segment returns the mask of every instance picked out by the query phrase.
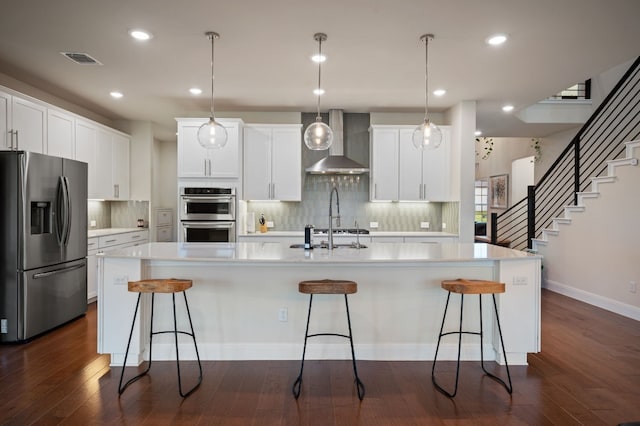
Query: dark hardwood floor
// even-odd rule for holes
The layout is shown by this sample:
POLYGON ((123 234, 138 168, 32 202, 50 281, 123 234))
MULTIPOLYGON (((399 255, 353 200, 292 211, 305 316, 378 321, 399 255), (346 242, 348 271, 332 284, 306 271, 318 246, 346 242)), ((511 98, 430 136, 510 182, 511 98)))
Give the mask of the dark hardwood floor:
MULTIPOLYGON (((479 362, 463 362, 459 392, 455 399, 449 399, 435 390, 430 380, 431 362, 359 362, 358 370, 368 392, 361 403, 356 396, 350 361, 310 361, 306 363, 302 394, 297 402, 291 394, 291 386, 299 367, 298 361, 264 361, 204 362, 204 384, 185 400, 178 396, 174 362, 155 362, 150 375, 135 383, 119 398, 117 392, 120 368, 109 369, 107 357, 96 354, 96 307, 92 305, 87 316, 23 345, 0 345, 0 425, 54 424, 75 425, 97 424, 158 425, 164 424, 205 425, 438 425, 614 425, 622 422, 640 421, 640 323, 551 292, 542 291, 542 353, 529 355, 529 366, 512 366, 514 395, 509 396, 504 389, 481 373, 479 362)), ((453 379, 455 364, 450 362, 443 365, 442 380, 453 379)), ((195 363, 189 362, 184 379, 195 379, 195 363)))

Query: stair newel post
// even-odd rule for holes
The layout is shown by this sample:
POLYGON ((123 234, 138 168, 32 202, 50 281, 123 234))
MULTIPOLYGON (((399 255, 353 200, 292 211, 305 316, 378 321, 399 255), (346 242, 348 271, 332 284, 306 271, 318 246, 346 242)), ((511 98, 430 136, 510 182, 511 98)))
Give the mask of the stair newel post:
POLYGON ((490 232, 491 238, 491 244, 496 244, 497 242, 498 228, 498 222, 497 220, 498 214, 494 212, 495 213, 491 213, 491 234, 490 232))
POLYGON ((578 197, 577 193, 581 191, 580 186, 580 137, 574 138, 574 205, 578 205, 578 197))
POLYGON ((527 246, 529 249, 533 249, 532 241, 535 237, 535 225, 536 221, 535 206, 535 185, 530 185, 532 186, 528 186, 527 195, 527 231, 528 235, 527 240, 527 246))

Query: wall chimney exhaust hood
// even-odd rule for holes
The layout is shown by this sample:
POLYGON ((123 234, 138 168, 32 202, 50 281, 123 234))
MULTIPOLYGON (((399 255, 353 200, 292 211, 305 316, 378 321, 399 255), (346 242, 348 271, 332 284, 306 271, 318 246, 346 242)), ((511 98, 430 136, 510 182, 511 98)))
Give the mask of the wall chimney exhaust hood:
POLYGON ((334 138, 329 150, 329 155, 306 169, 306 172, 312 174, 339 174, 341 175, 369 173, 369 168, 362 165, 344 155, 343 115, 343 111, 338 109, 331 109, 329 112, 329 124, 334 134, 334 138))

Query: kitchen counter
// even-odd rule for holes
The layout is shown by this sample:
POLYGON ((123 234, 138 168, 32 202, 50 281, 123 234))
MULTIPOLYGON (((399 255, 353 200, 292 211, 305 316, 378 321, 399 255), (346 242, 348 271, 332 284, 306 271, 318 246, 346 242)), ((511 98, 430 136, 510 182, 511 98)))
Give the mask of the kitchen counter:
MULTIPOLYGON (((459 235, 451 233, 434 231, 369 231, 369 234, 359 234, 364 237, 368 236, 373 237, 377 236, 381 237, 446 237, 457 238, 459 235)), ((259 233, 261 232, 240 234, 243 237, 264 237, 268 236, 281 237, 304 237, 304 231, 269 231, 265 233, 259 233)), ((354 234, 336 234, 339 235, 356 235, 354 234)), ((327 234, 313 234, 318 236, 327 234)))
MULTIPOLYGON (((138 294, 127 291, 127 282, 148 278, 173 277, 193 280, 193 287, 187 291, 201 358, 207 360, 300 359, 309 297, 298 292, 298 281, 327 278, 355 280, 358 284, 358 293, 349 296, 355 347, 358 359, 381 360, 432 360, 447 294, 440 286, 442 280, 460 278, 492 279, 507 283, 506 293, 496 295, 509 364, 526 366, 528 353, 540 351, 540 286, 541 256, 486 244, 368 243, 365 249, 346 248, 305 250, 289 248, 288 244, 260 242, 206 244, 150 243, 98 255, 99 287, 98 352, 111 354, 111 365, 121 366, 138 294)), ((310 328, 344 331, 344 299, 338 296, 323 295, 314 300, 314 311, 310 328)), ((319 338, 307 346, 308 359, 350 359, 349 345, 331 338, 319 338)), ((148 356, 142 331, 148 328, 149 298, 143 296, 141 322, 137 320, 131 346, 133 366, 148 356)), ((503 361, 502 349, 494 344, 494 320, 489 298, 485 298, 483 315, 486 337, 483 349, 485 358, 503 361)), ((153 359, 173 359, 173 336, 159 335, 154 337, 153 359)), ((168 327, 171 323, 170 297, 158 294, 155 315, 157 324, 168 327)), ((478 326, 478 304, 469 302, 465 304, 465 321, 471 328, 478 326)), ((442 359, 456 360, 457 343, 451 339, 441 345, 442 359)), ((463 349, 463 359, 479 359, 479 346, 474 340, 463 349)), ((181 359, 194 359, 193 349, 185 342, 181 349, 181 359)), ((179 303, 179 319, 183 312, 179 303)))

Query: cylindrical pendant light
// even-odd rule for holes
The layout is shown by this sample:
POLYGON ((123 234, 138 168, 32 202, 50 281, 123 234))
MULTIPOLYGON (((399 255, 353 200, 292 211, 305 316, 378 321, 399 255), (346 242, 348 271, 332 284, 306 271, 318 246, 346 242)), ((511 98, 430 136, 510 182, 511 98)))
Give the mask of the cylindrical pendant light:
POLYGON ((428 45, 429 41, 434 39, 434 34, 426 34, 419 37, 425 44, 425 115, 424 122, 414 130, 412 137, 412 141, 415 147, 422 150, 425 149, 435 149, 440 146, 442 139, 442 133, 438 126, 431 122, 428 116, 428 45))
POLYGON ((211 42, 211 113, 209 121, 198 128, 197 138, 200 145, 207 149, 221 149, 227 144, 227 132, 225 127, 215 120, 214 111, 214 40, 220 37, 218 33, 214 32, 206 32, 205 34, 211 42))
POLYGON ((314 38, 319 43, 318 59, 318 86, 316 90, 317 96, 317 114, 316 121, 307 127, 304 133, 304 141, 307 147, 312 150, 325 150, 329 148, 333 140, 333 133, 330 127, 322 121, 320 113, 320 97, 323 92, 321 88, 321 75, 322 51, 321 46, 323 41, 326 41, 327 35, 323 33, 315 33, 314 38))

